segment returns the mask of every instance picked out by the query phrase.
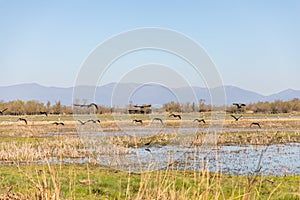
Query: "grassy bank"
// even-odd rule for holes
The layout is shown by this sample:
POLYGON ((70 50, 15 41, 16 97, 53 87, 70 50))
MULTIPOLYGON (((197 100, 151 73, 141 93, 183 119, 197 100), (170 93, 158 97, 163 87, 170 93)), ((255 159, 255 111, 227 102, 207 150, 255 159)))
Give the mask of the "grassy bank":
POLYGON ((125 199, 300 199, 300 176, 271 177, 257 176, 233 176, 206 172, 186 171, 179 171, 170 169, 139 174, 132 174, 112 169, 100 168, 94 165, 81 165, 72 164, 68 165, 63 165, 11 166, 4 166, 0 167, 0 199, 5 199, 5 197, 13 197, 21 199, 125 199))

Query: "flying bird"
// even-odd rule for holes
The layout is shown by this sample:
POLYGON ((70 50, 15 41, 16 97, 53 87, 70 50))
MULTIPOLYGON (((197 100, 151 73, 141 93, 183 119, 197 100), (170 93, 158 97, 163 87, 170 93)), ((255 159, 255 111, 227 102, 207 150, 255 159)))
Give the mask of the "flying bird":
POLYGON ((169 117, 172 117, 181 119, 181 115, 177 114, 170 114, 169 117))
POLYGON ((151 150, 149 148, 145 148, 145 150, 151 153, 151 150))
POLYGON ((197 121, 198 123, 203 122, 205 125, 206 121, 203 119, 196 119, 192 121, 195 122, 197 121))
POLYGON ((254 125, 255 125, 259 127, 260 129, 261 127, 261 126, 259 122, 252 122, 250 125, 251 128, 253 124, 254 125))
POLYGON ((238 108, 236 109, 240 109, 245 106, 246 106, 246 104, 240 103, 233 103, 233 105, 234 105, 238 108))
POLYGON ((154 121, 158 121, 162 124, 163 124, 163 120, 160 118, 156 118, 158 117, 152 119, 152 124, 154 121))
POLYGON ((84 122, 80 120, 77 121, 80 122, 81 125, 83 125, 88 122, 86 121, 84 122))
POLYGON ((40 114, 43 115, 43 114, 47 116, 48 116, 48 113, 46 112, 41 111, 40 114))
POLYGON ((140 119, 135 119, 134 118, 133 123, 138 123, 143 124, 143 121, 140 119))
POLYGON ((98 108, 97 104, 93 103, 91 103, 87 105, 83 104, 73 104, 74 106, 81 107, 88 107, 89 108, 93 106, 98 110, 98 108))
POLYGON ((79 121, 81 125, 83 125, 89 122, 98 123, 96 122, 100 123, 101 122, 98 118, 98 120, 89 119, 89 120, 82 122, 84 121, 78 120, 78 123, 79 121))
POLYGON ((93 106, 97 109, 95 110, 98 110, 98 108, 97 104, 93 103, 90 104, 86 106, 88 107, 88 108, 93 106))
POLYGON ((87 120, 86 122, 89 122, 98 123, 96 122, 100 123, 101 122, 98 118, 98 120, 89 119, 91 120, 87 120))
POLYGON ((0 115, 4 115, 3 114, 7 109, 8 111, 8 108, 4 108, 6 109, 0 110, 0 115))
POLYGON ((60 125, 64 126, 64 123, 62 122, 54 122, 51 124, 58 125, 56 126, 60 125))
POLYGON ((238 121, 242 116, 242 115, 238 117, 237 117, 233 115, 230 116, 236 120, 234 121, 238 121))
POLYGON ((26 125, 28 124, 26 119, 24 118, 19 118, 18 121, 24 121, 26 125))

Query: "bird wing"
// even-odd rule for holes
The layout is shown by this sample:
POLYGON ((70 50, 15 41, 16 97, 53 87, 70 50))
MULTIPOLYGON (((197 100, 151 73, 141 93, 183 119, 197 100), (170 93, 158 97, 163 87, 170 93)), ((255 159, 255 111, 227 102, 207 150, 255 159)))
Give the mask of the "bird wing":
POLYGON ((250 126, 251 128, 252 125, 256 125, 260 128, 261 128, 260 124, 257 122, 252 122, 250 126))
POLYGON ((83 122, 80 120, 78 120, 82 125, 86 123, 87 122, 83 122))
POLYGON ((23 118, 19 118, 20 121, 24 121, 25 123, 26 124, 27 124, 27 120, 23 118))
POLYGON ((148 148, 145 148, 146 151, 150 152, 152 151, 148 148))
POLYGON ((98 106, 94 103, 92 103, 88 105, 88 107, 95 106, 95 107, 98 111, 98 106))
POLYGON ((233 115, 230 116, 237 120, 237 118, 233 115))

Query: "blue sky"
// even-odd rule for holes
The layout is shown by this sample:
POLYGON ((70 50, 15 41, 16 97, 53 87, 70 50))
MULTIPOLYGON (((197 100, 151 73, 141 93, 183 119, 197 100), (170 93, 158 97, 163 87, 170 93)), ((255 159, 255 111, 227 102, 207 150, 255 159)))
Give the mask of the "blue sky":
POLYGON ((222 77, 224 84, 237 86, 264 94, 271 94, 288 88, 300 89, 299 77, 300 73, 300 1, 294 0, 281 1, 277 0, 261 1, 257 0, 251 1, 131 1, 16 1, 0 0, 0 65, 1 73, 0 86, 35 82, 43 85, 68 87, 73 85, 81 64, 91 51, 102 42, 114 35, 129 30, 142 27, 158 27, 172 29, 180 32, 190 37, 204 47, 216 65, 222 77))

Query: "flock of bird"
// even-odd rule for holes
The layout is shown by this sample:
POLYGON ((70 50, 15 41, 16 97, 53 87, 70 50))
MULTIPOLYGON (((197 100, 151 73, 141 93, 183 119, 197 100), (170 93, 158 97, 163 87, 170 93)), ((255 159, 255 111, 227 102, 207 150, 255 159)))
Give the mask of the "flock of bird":
MULTIPOLYGON (((72 104, 75 106, 81 107, 85 107, 89 108, 93 106, 98 110, 98 108, 97 104, 93 103, 87 105, 83 104, 72 104)), ((84 122, 80 120, 77 121, 80 122, 81 125, 83 125, 89 122, 96 123, 100 123, 100 120, 96 120, 90 119, 84 122)), ((62 122, 58 122, 56 121, 50 124, 52 124, 57 126, 61 125, 62 126, 66 125, 62 122)), ((17 121, 21 121, 25 123, 27 126, 28 122, 27 119, 23 118, 18 118, 17 121)), ((39 113, 42 115, 48 116, 48 113, 45 111, 40 111, 39 113)), ((8 108, 4 108, 6 109, 0 110, 0 115, 3 115, 6 110, 7 112, 8 108)))
MULTIPOLYGON (((246 106, 246 104, 242 103, 233 103, 234 107, 235 105, 238 111, 241 111, 242 108, 246 106)), ((173 117, 178 119, 180 120, 182 119, 181 115, 172 113, 168 116, 171 117, 173 117)), ((197 118, 192 121, 194 122, 198 122, 199 124, 201 123, 206 124, 206 123, 205 119, 199 119, 197 118)), ((243 116, 243 115, 238 116, 238 117, 232 114, 230 115, 235 121, 239 121, 243 116)), ((253 126, 258 126, 256 127, 261 128, 261 126, 259 122, 252 122, 250 125, 250 129, 253 126)), ((152 124, 155 121, 159 121, 162 125, 164 124, 162 119, 157 117, 152 119, 152 124)), ((136 123, 143 124, 143 121, 140 119, 135 119, 134 118, 133 123, 136 123)))
MULTIPOLYGON (((91 104, 72 104, 76 107, 87 107, 85 108, 95 107, 98 111, 98 107, 97 104, 93 103, 89 103, 91 104)), ((84 121, 78 120, 78 122, 82 125, 84 125, 90 122, 93 123, 98 123, 102 122, 98 119, 99 120, 88 119, 90 120, 84 121)), ((240 103, 233 103, 234 107, 235 105, 238 111, 241 111, 242 108, 246 106, 246 104, 240 103)), ((182 119, 181 115, 172 113, 168 116, 171 117, 176 118, 180 120, 182 119)), ((239 121, 243 116, 243 115, 238 116, 238 117, 232 114, 230 115, 235 121, 239 121)), ((136 124, 143 124, 143 120, 141 119, 133 119, 132 122, 136 124)), ((206 124, 206 123, 205 119, 199 119, 197 118, 192 121, 195 122, 206 124)), ((155 121, 157 121, 161 123, 163 125, 164 123, 162 119, 157 117, 156 117, 152 119, 152 123, 155 121)), ((261 128, 261 126, 259 122, 252 122, 249 127, 256 126, 260 128, 261 128)), ((27 125, 28 123, 26 119, 24 118, 18 118, 17 122, 18 121, 22 121, 27 125)), ((56 126, 60 125, 64 126, 65 124, 62 122, 54 122, 51 124, 58 125, 56 126)), ((42 115, 48 116, 48 113, 44 111, 40 111, 42 112, 38 112, 42 115)), ((9 108, 4 108, 6 109, 0 110, 0 115, 4 115, 2 114, 9 108)))
MULTIPOLYGON (((245 108, 246 104, 240 103, 233 103, 234 106, 236 106, 238 111, 240 111, 244 106, 245 108)), ((250 128, 253 126, 259 126, 257 127, 261 128, 261 126, 259 122, 253 122, 250 124, 250 128)), ((236 117, 236 116, 232 114, 231 117, 235 119, 235 121, 237 121, 243 117, 241 114, 239 117, 236 117)))
MULTIPOLYGON (((27 126, 28 122, 27 119, 23 118, 18 118, 17 122, 18 121, 21 121, 25 123, 27 126)), ((64 126, 65 124, 62 122, 54 122, 51 124, 58 125, 56 126, 60 125, 64 126)))

